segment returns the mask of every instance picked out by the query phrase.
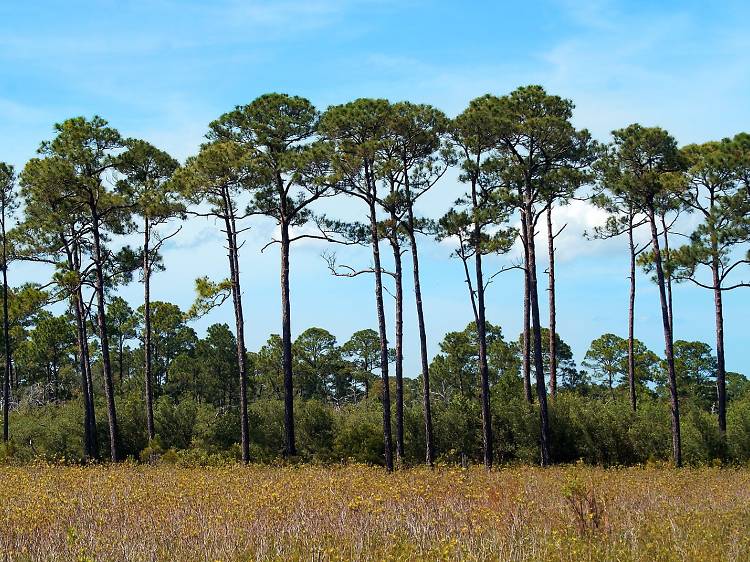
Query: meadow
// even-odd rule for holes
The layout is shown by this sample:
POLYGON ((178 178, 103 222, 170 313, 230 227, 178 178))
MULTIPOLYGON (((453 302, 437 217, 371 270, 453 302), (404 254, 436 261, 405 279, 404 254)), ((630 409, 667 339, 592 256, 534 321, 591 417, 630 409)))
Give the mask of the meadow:
POLYGON ((644 560, 750 560, 750 469, 692 468, 678 470, 653 466, 607 469, 576 465, 544 469, 526 466, 502 468, 488 472, 480 468, 403 469, 389 475, 384 470, 363 465, 319 466, 256 466, 190 467, 133 465, 69 466, 41 465, 0 467, 0 548, 5 560, 225 560, 644 560))

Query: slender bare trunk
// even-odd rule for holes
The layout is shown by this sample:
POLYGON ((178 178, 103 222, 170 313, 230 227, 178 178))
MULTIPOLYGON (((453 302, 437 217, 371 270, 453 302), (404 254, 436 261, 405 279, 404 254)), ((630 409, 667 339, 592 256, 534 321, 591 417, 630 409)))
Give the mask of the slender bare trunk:
POLYGON ((530 355, 531 351, 530 338, 530 309, 528 260, 528 247, 526 239, 527 226, 526 223, 525 213, 522 213, 521 221, 523 233, 521 237, 523 245, 524 255, 524 278, 523 319, 522 348, 522 366, 525 398, 528 403, 533 403, 533 396, 531 386, 531 379, 530 375, 531 367, 530 355))
POLYGON ((375 281, 375 293, 380 343, 380 362, 382 386, 383 423, 384 445, 384 458, 387 471, 393 471, 393 456, 389 375, 389 366, 387 333, 383 300, 382 272, 379 248, 379 240, 376 209, 374 202, 370 201, 369 205, 372 249, 375 281))
POLYGON ((235 317, 237 354, 239 374, 241 438, 241 458, 243 463, 248 463, 250 458, 249 449, 249 432, 247 386, 247 361, 244 334, 244 317, 242 307, 236 226, 232 206, 225 194, 225 222, 232 294, 235 317))
MULTIPOLYGON (((99 458, 100 454, 95 412, 93 379, 88 342, 87 318, 88 316, 83 297, 82 289, 79 285, 75 292, 76 316, 79 323, 79 342, 82 365, 82 370, 85 414, 84 412, 85 438, 91 445, 90 456, 95 459, 99 458)), ((81 266, 80 251, 76 243, 71 249, 66 242, 65 245, 71 270, 80 273, 81 266)))
POLYGON ((93 201, 91 205, 92 215, 92 225, 95 278, 95 288, 97 303, 97 316, 103 367, 105 394, 106 398, 110 439, 110 448, 111 458, 114 463, 120 460, 119 449, 119 433, 115 403, 115 391, 112 378, 112 371, 110 357, 108 330, 106 323, 106 314, 104 290, 103 258, 101 246, 99 227, 99 218, 93 201))
POLYGON ((409 237, 411 249, 413 272, 414 290, 416 303, 420 348, 420 353, 423 382, 423 407, 426 448, 426 462, 427 466, 433 466, 435 458, 435 450, 431 408, 431 403, 428 353, 419 268, 418 249, 414 232, 413 215, 410 208, 409 217, 409 237))
POLYGON ((679 404, 673 350, 671 323, 666 286, 655 216, 653 210, 648 213, 651 228, 653 252, 659 290, 665 345, 665 353, 668 369, 670 392, 673 450, 673 460, 676 467, 682 466, 679 404))
POLYGON ((397 239, 390 239, 394 258, 395 300, 395 366, 396 398, 396 453, 398 461, 403 461, 405 455, 404 446, 404 402, 403 379, 403 304, 402 261, 401 251, 397 239))
POLYGON ((549 364, 550 376, 549 385, 551 398, 554 399, 556 395, 557 385, 557 347, 556 324, 555 283, 555 261, 554 238, 552 219, 552 206, 550 203, 546 213, 548 236, 548 258, 549 262, 548 277, 549 305, 549 364))
POLYGON ((81 378, 84 408, 84 457, 87 459, 98 459, 98 453, 95 421, 93 418, 92 390, 90 387, 91 381, 88 357, 87 337, 84 324, 85 320, 82 310, 82 304, 80 290, 79 288, 71 297, 75 311, 79 366, 81 374, 81 378))
POLYGON ((724 440, 726 436, 726 375, 724 341, 723 302, 719 269, 718 250, 715 250, 712 262, 712 269, 714 292, 717 367, 717 393, 718 419, 719 429, 724 440))
POLYGON ((3 303, 3 333, 5 362, 4 366, 3 387, 3 442, 9 441, 9 415, 10 393, 10 384, 12 368, 11 347, 9 329, 8 294, 7 267, 7 244, 5 224, 6 216, 5 203, 3 202, 2 216, 0 219, 0 225, 2 228, 2 249, 3 303))
POLYGON ((664 251, 663 256, 670 269, 665 276, 666 281, 667 301, 667 306, 670 329, 673 338, 674 336, 673 308, 672 277, 670 259, 669 234, 665 215, 661 215, 661 222, 663 230, 664 244, 664 251))
POLYGON ((635 413, 637 406, 635 368, 634 329, 634 312, 636 293, 636 251, 633 236, 633 216, 631 207, 629 214, 628 237, 629 244, 630 262, 630 273, 629 277, 630 283, 628 321, 628 383, 631 408, 635 413))
POLYGON ((282 322, 282 364, 284 384, 284 431, 285 445, 284 454, 288 457, 297 455, 295 438, 294 417, 294 398, 291 329, 289 262, 290 248, 289 225, 282 220, 281 229, 281 288, 282 322))
POLYGON ((413 281, 417 315, 420 349, 421 368, 423 381, 423 409, 425 432, 426 454, 426 465, 433 467, 435 456, 435 449, 432 419, 429 370, 429 362, 420 277, 418 250, 415 232, 415 221, 410 188, 410 181, 407 164, 404 159, 404 184, 408 203, 407 212, 407 230, 412 258, 413 281))
POLYGON ((528 250, 529 297, 530 301, 536 383, 537 395, 539 406, 541 431, 540 440, 540 461, 542 466, 548 466, 550 461, 549 424, 547 404, 547 399, 543 360, 540 318, 538 296, 534 232, 535 228, 531 207, 527 206, 525 211, 527 219, 527 231, 526 235, 528 250))
MULTIPOLYGON (((493 462, 493 443, 490 400, 489 372, 487 352, 485 304, 485 290, 482 267, 482 253, 479 243, 481 239, 481 225, 475 220, 474 225, 474 236, 477 246, 474 256, 475 262, 476 294, 477 298, 476 315, 476 327, 479 351, 479 364, 481 391, 481 399, 484 464, 486 469, 491 469, 493 462)), ((474 210, 478 211, 479 205, 476 190, 476 181, 472 181, 472 201, 474 210)))
POLYGON ((147 430, 149 440, 155 439, 155 429, 153 409, 152 340, 151 316, 150 303, 150 278, 151 274, 150 251, 149 245, 150 239, 150 227, 148 218, 145 218, 144 231, 144 249, 143 264, 144 286, 144 369, 147 430))

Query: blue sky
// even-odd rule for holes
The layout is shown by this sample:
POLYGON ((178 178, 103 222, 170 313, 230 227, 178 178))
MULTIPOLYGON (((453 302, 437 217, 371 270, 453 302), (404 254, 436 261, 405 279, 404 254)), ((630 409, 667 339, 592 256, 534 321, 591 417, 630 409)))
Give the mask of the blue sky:
MULTIPOLYGON (((0 3, 0 158, 21 167, 51 133, 53 123, 77 115, 102 115, 125 135, 144 138, 182 159, 196 151, 209 121, 265 92, 278 91, 305 96, 320 108, 364 96, 433 103, 453 117, 472 99, 487 92, 502 94, 532 82, 576 102, 575 123, 606 141, 611 130, 635 122, 666 127, 682 144, 721 138, 750 128, 749 6, 746 2, 532 1, 517 3, 496 2, 346 1, 136 0, 64 1, 0 3)), ((627 304, 627 255, 624 241, 589 242, 581 234, 601 221, 602 215, 581 202, 557 214, 558 224, 568 223, 558 251, 558 330, 581 361, 590 341, 606 331, 625 335, 627 304)), ((343 342, 356 330, 375 325, 371 279, 332 279, 320 255, 326 247, 308 242, 292 249, 293 333, 314 325, 329 329, 343 342)), ((193 297, 193 279, 198 275, 226 276, 224 250, 215 224, 194 218, 164 251, 168 272, 156 275, 152 296, 188 307, 193 297)), ((273 236, 273 225, 259 221, 249 230, 241 258, 249 349, 256 349, 280 326, 277 249, 258 251, 273 236)), ((422 256, 430 351, 434 354, 444 332, 463 328, 472 317, 458 262, 449 258, 450 247, 424 239, 422 256)), ((681 285, 675 292, 676 338, 713 341, 712 299, 709 291, 681 285)), ((516 271, 497 277, 488 294, 488 318, 514 338, 521 326, 521 277, 516 271)), ((750 313, 748 294, 740 290, 726 296, 727 365, 729 369, 750 372, 744 321, 750 313)), ((639 277, 636 334, 655 351, 662 352, 657 292, 647 278, 639 277)), ((462 191, 454 176, 446 178, 422 203, 422 214, 440 216, 462 191)), ((416 375, 419 360, 412 300, 406 302, 405 372, 416 375)), ((331 202, 320 210, 353 218, 365 212, 352 203, 331 202)), ((29 265, 17 265, 12 274, 17 281, 41 278, 46 273, 29 265)), ((349 249, 340 252, 340 262, 369 265, 367 251, 349 249)), ((196 323, 200 332, 211 322, 232 322, 229 306, 196 323)), ((134 284, 121 292, 137 306, 142 290, 134 284)), ((491 258, 489 269, 502 267, 511 257, 491 258)))

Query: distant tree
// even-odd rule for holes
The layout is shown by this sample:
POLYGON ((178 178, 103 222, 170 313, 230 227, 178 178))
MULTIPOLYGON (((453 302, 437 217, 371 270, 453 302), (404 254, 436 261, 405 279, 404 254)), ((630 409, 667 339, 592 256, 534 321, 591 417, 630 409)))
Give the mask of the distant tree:
POLYGON ((281 337, 276 334, 272 334, 264 345, 257 352, 250 354, 254 372, 257 390, 257 396, 260 398, 274 398, 280 400, 284 400, 284 376, 282 362, 283 347, 281 337))
POLYGON ((301 398, 316 398, 322 400, 329 400, 337 404, 342 403, 349 394, 349 389, 351 382, 351 371, 346 365, 342 358, 341 350, 338 346, 335 336, 326 330, 314 327, 306 330, 299 335, 294 343, 296 371, 301 398))
POLYGON ((211 404, 218 408, 236 407, 239 403, 236 351, 236 339, 226 324, 212 324, 207 329, 205 338, 197 340, 194 347, 186 346, 171 361, 168 368, 169 386, 171 393, 175 396, 180 397, 186 394, 192 395, 196 401, 211 404))
POLYGON ((356 385, 360 383, 363 387, 365 399, 369 396, 369 392, 374 369, 376 368, 379 362, 380 344, 378 333, 374 330, 370 329, 366 329, 355 332, 347 342, 342 345, 342 354, 354 365, 355 371, 353 376, 355 384, 353 390, 355 394, 354 400, 356 403, 357 399, 356 393, 357 391, 356 385))
POLYGON ((75 342, 75 334, 70 319, 65 316, 56 316, 44 310, 36 317, 34 329, 29 332, 28 337, 20 348, 21 362, 25 363, 24 368, 27 384, 37 383, 42 387, 45 401, 55 402, 69 398, 68 392, 70 383, 75 373, 75 359, 73 353, 75 342))
MULTIPOLYGON (((604 381, 610 391, 624 383, 630 388, 630 345, 629 341, 613 334, 607 333, 594 340, 586 354, 583 365, 596 381, 604 381)), ((659 364, 659 358, 640 341, 636 339, 633 343, 633 363, 635 384, 640 387, 646 383, 654 380, 654 376, 659 364)))
MULTIPOLYGON (((694 341, 676 340, 674 344, 674 354, 675 368, 678 380, 679 396, 683 401, 688 400, 706 410, 713 410, 716 406, 716 388, 717 362, 710 346, 704 342, 694 341)), ((660 383, 666 382, 662 375, 660 383)))
POLYGON ((127 351, 125 346, 126 342, 136 337, 136 327, 137 321, 134 312, 125 299, 118 296, 111 298, 107 310, 107 322, 110 334, 115 343, 118 360, 118 370, 120 386, 123 382, 125 373, 125 358, 127 351))
POLYGON ((648 128, 635 124, 613 132, 614 142, 600 164, 603 174, 603 182, 610 191, 631 201, 638 212, 646 215, 651 232, 652 262, 655 270, 661 305, 667 367, 670 384, 673 452, 674 465, 681 466, 682 462, 678 391, 674 360, 672 328, 659 235, 659 210, 667 206, 666 202, 683 188, 684 161, 679 152, 675 139, 661 128, 648 128))
POLYGON ((728 403, 732 403, 734 400, 738 400, 747 396, 750 391, 750 380, 740 373, 732 372, 726 372, 726 383, 727 387, 726 398, 728 403))
MULTIPOLYGON (((548 328, 541 328, 543 356, 543 364, 546 370, 552 362, 550 358, 550 350, 554 349, 556 354, 555 361, 558 367, 558 371, 560 375, 561 382, 572 381, 578 376, 577 369, 570 346, 556 334, 556 343, 554 347, 549 344, 550 336, 550 332, 548 328)), ((522 332, 519 337, 519 349, 523 350, 524 333, 522 332)))
MULTIPOLYGON (((476 391, 481 388, 479 381, 479 349, 476 329, 472 321, 462 332, 448 332, 440 344, 440 353, 433 359, 431 367, 434 377, 433 393, 443 401, 449 401, 455 394, 467 400, 475 400, 482 395, 476 391)), ((489 381, 491 386, 497 383, 501 376, 509 374, 518 375, 520 366, 515 345, 504 340, 501 328, 488 322, 486 333, 489 381)))
POLYGON ((205 339, 199 340, 196 346, 195 353, 201 369, 201 379, 205 383, 200 391, 205 392, 210 389, 211 393, 206 397, 219 407, 225 407, 231 405, 237 405, 239 397, 238 388, 238 368, 236 360, 236 339, 234 335, 226 324, 213 324, 207 328, 205 339))
MULTIPOLYGON (((168 302, 160 301, 152 301, 150 305, 151 351, 154 370, 154 380, 161 389, 168 390, 170 385, 169 374, 172 361, 182 353, 191 351, 196 347, 197 339, 195 331, 187 324, 185 315, 178 306, 168 302)), ((141 342, 145 342, 144 325, 145 327, 144 304, 137 309, 139 320, 141 342)))

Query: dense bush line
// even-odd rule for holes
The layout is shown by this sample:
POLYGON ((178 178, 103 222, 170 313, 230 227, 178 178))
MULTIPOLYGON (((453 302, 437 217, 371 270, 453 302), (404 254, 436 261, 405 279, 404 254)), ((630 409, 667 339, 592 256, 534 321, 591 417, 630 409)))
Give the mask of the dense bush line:
MULTIPOLYGON (((607 466, 670 460, 669 404, 657 398, 645 398, 636 413, 629 408, 626 394, 604 399, 564 390, 550 405, 553 458, 558 462, 583 462, 607 466)), ((221 408, 186 397, 178 401, 163 395, 155 404, 156 439, 149 442, 145 429, 143 400, 137 393, 118 398, 123 445, 129 458, 146 462, 177 462, 185 464, 210 464, 239 460, 239 427, 236 407, 221 408)), ((375 398, 337 408, 312 398, 299 401, 298 415, 299 461, 331 463, 353 461, 382 465, 381 406, 375 398)), ((78 399, 62 403, 23 408, 15 413, 11 427, 13 439, 3 452, 6 461, 24 462, 38 458, 76 462, 83 458, 82 405, 78 399)), ((719 461, 743 463, 750 461, 750 394, 733 402, 728 419, 726 453, 713 415, 696 407, 685 408, 683 422, 685 461, 691 464, 709 464, 719 461)), ((507 375, 492 391, 494 447, 500 463, 538 463, 539 422, 537 410, 520 396, 521 378, 507 375)), ((482 461, 481 427, 478 402, 456 397, 452 401, 435 403, 434 419, 440 463, 472 464, 482 461)), ((283 401, 261 399, 251 403, 250 412, 253 460, 270 463, 278 461, 283 445, 283 401)), ((405 406, 406 464, 419 464, 425 456, 420 397, 409 391, 405 406)), ((106 444, 106 423, 98 423, 99 440, 106 444)))

